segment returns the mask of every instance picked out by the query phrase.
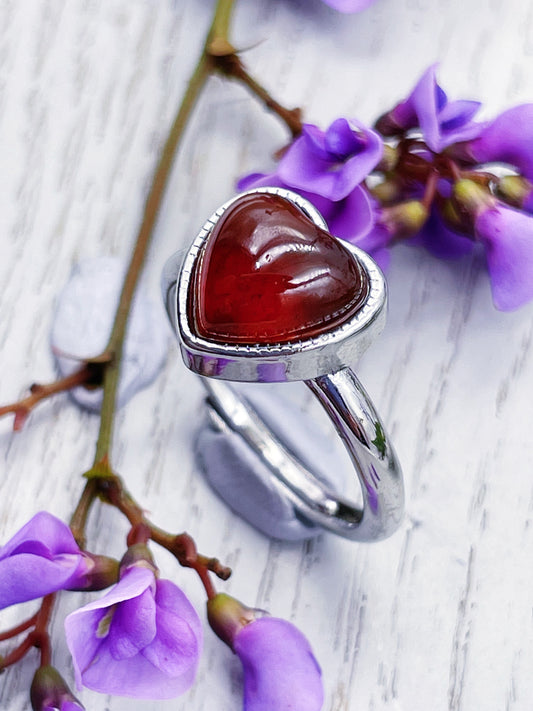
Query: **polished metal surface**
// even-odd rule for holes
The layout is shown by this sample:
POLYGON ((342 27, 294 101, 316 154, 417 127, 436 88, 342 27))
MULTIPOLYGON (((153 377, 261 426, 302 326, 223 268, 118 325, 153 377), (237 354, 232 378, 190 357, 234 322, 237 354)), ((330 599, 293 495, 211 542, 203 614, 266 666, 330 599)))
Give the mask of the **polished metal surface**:
MULTIPOLYGON (((196 259, 218 220, 240 195, 223 205, 208 219, 187 253, 181 252, 171 257, 164 268, 162 280, 163 297, 173 326, 177 332, 184 361, 189 368, 200 375, 243 382, 282 382, 306 380, 337 370, 358 359, 382 330, 385 324, 387 295, 384 277, 375 263, 366 253, 347 243, 342 243, 362 264, 369 278, 370 292, 365 303, 353 318, 317 337, 280 344, 256 345, 245 345, 213 343, 195 334, 188 321, 187 297, 190 281, 196 259)), ((279 195, 293 202, 321 228, 327 229, 327 225, 316 209, 306 200, 292 191, 280 188, 261 188, 242 194, 267 193, 279 195)))
POLYGON ((346 368, 331 375, 324 375, 306 383, 326 410, 348 450, 361 486, 363 506, 359 507, 338 493, 326 490, 316 476, 299 461, 269 429, 248 402, 226 383, 218 380, 202 378, 208 393, 208 403, 230 429, 239 434, 268 467, 283 488, 283 492, 299 513, 309 520, 341 536, 358 541, 373 541, 385 538, 394 532, 401 522, 404 504, 402 474, 395 454, 376 412, 363 388, 351 370, 346 368))
MULTIPOLYGON (((364 305, 350 320, 318 337, 281 344, 243 345, 212 343, 196 336, 188 321, 187 296, 195 261, 218 220, 233 202, 235 198, 218 209, 205 224, 188 253, 176 253, 166 264, 162 279, 163 296, 172 325, 178 336, 185 365, 201 376, 208 393, 208 403, 224 424, 239 435, 267 466, 275 479, 300 515, 343 537, 360 541, 380 540, 393 533, 401 522, 404 504, 403 483, 401 469, 384 428, 370 399, 348 365, 359 357, 381 331, 385 323, 387 291, 382 273, 369 256, 351 245, 344 244, 361 262, 369 277, 370 292, 364 305), (274 435, 250 404, 224 381, 251 382, 283 382, 303 380, 321 403, 347 448, 361 487, 363 506, 358 506, 337 492, 328 491, 309 468, 305 467, 284 445, 283 437, 274 435)), ((266 192, 283 196, 294 203, 320 227, 327 229, 324 219, 309 202, 290 191, 278 188, 264 188, 248 192, 266 192)))

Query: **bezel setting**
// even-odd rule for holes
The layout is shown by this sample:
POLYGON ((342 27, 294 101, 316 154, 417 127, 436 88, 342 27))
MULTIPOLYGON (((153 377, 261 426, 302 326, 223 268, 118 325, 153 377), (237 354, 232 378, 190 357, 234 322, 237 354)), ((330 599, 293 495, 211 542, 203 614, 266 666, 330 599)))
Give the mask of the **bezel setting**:
POLYGON ((183 358, 188 368, 199 375, 241 382, 281 382, 307 380, 336 372, 359 358, 382 330, 385 324, 387 296, 386 282, 380 269, 365 252, 343 241, 343 245, 362 265, 369 279, 369 294, 359 310, 344 322, 314 337, 281 343, 261 344, 245 344, 213 342, 196 334, 190 322, 188 303, 196 263, 215 226, 227 210, 244 195, 263 193, 277 195, 290 201, 319 227, 327 231, 328 227, 318 210, 307 200, 287 189, 265 187, 244 192, 223 204, 205 223, 185 256, 178 279, 166 296, 168 305, 173 312, 183 358))

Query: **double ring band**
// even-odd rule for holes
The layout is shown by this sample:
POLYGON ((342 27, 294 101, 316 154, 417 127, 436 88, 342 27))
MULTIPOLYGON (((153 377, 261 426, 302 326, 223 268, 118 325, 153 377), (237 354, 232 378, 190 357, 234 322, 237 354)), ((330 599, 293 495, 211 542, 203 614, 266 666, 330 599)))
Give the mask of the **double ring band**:
POLYGON ((386 431, 369 397, 348 365, 363 354, 385 325, 387 290, 381 271, 366 253, 331 236, 320 213, 303 197, 282 188, 262 188, 243 193, 224 204, 208 219, 186 255, 178 251, 166 264, 162 280, 163 294, 171 323, 179 339, 182 355, 188 368, 202 377, 213 418, 234 434, 260 459, 300 518, 352 540, 371 541, 387 537, 397 529, 403 516, 404 496, 401 470, 386 431), (278 427, 274 433, 250 402, 230 382, 255 383, 304 381, 326 411, 347 449, 361 486, 362 507, 329 488, 317 472, 297 455, 278 427))

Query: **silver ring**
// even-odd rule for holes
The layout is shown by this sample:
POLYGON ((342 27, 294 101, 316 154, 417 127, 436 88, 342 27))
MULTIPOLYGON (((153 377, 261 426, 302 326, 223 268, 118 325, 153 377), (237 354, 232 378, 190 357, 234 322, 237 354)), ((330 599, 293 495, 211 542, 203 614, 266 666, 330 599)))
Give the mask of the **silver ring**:
MULTIPOLYGON (((348 539, 360 541, 372 541, 386 538, 398 528, 403 515, 404 495, 401 469, 384 427, 370 399, 349 366, 365 351, 384 326, 386 315, 387 289, 383 275, 372 259, 362 251, 329 235, 325 221, 313 205, 297 194, 281 188, 262 188, 243 193, 225 203, 206 222, 187 253, 179 252, 168 260, 162 276, 163 295, 171 323, 177 335, 185 365, 200 376, 207 390, 209 406, 223 424, 238 435, 267 466, 278 487, 302 517, 348 539), (340 306, 329 318, 321 314, 316 323, 298 322, 298 316, 287 328, 285 315, 280 315, 280 324, 268 325, 265 334, 247 326, 243 337, 240 324, 212 325, 203 304, 215 239, 233 223, 240 226, 250 205, 270 208, 271 203, 283 218, 300 220, 310 235, 307 242, 290 246, 286 251, 315 255, 314 231, 323 235, 327 249, 340 250, 340 257, 358 276, 357 294, 346 293, 340 306), (282 434, 274 434, 247 400, 229 385, 228 381, 253 383, 304 381, 324 408, 347 449, 359 480, 363 502, 361 506, 326 488, 318 476, 287 447, 282 434)), ((239 274, 227 274, 231 280, 230 299, 247 299, 239 284, 239 274)), ((278 239, 275 247, 262 254, 261 261, 277 259, 278 239)), ((287 289, 283 297, 293 298, 293 291, 287 289)), ((244 304, 248 312, 253 306, 253 300, 244 304)), ((229 309, 239 309, 241 304, 230 304, 229 309)), ((294 294, 296 299, 307 298, 301 294, 294 294)), ((319 293, 317 298, 330 298, 319 293)))

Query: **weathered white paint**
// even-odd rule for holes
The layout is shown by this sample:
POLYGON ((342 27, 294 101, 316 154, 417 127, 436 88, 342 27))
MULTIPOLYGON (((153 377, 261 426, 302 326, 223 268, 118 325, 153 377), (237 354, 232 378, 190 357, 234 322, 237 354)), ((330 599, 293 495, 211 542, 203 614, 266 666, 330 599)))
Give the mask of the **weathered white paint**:
MULTIPOLYGON (((450 265, 408 248, 397 248, 389 276, 391 303, 388 328, 357 368, 393 434, 405 471, 409 507, 404 526, 392 539, 373 546, 350 544, 328 535, 304 545, 272 542, 232 515, 202 481, 192 456, 192 440, 202 414, 200 386, 181 364, 174 346, 159 380, 132 400, 119 416, 114 458, 131 489, 164 528, 189 531, 204 551, 235 567, 231 581, 221 587, 246 602, 292 620, 308 634, 323 667, 327 696, 324 711, 527 711, 533 696, 533 433, 533 306, 508 315, 494 312, 480 255, 450 265)), ((5 0, 0 5, 0 291, 1 403, 17 398, 27 383, 52 380, 55 371, 47 343, 56 297, 79 258, 108 254, 126 256, 134 238, 143 200, 164 132, 178 103, 208 24, 213 0, 5 0)), ((381 0, 361 15, 341 16, 316 0, 240 0, 233 35, 251 71, 287 105, 304 105, 309 120, 325 125, 339 115, 355 115, 368 122, 405 94, 428 63, 441 60, 440 79, 452 98, 481 98, 486 118, 512 104, 533 100, 533 0, 381 0)), ((159 275, 167 255, 188 242, 211 211, 232 194, 235 176, 270 165, 270 155, 288 139, 282 126, 266 114, 241 87, 213 78, 195 113, 171 180, 145 276, 147 287, 157 299, 159 275)), ((63 396, 39 408, 22 434, 12 435, 8 420, 0 422, 0 541, 40 508, 68 518, 82 486, 79 474, 91 463, 98 422, 63 396)), ((206 629, 205 649, 196 686, 177 702, 134 703, 139 710, 233 711, 241 707, 238 660, 206 629)), ((117 513, 97 506, 89 522, 93 547, 119 554, 126 525, 117 513)), ((26 693, 35 660, 31 657, 0 678, 0 708, 15 711, 29 708, 26 693)), ((203 597, 198 580, 163 553, 157 557, 165 574, 178 581, 202 611, 203 597)), ((55 616, 55 663, 69 675, 68 654, 61 633, 63 616, 81 602, 82 596, 64 596, 55 616)), ((82 698, 92 711, 127 711, 133 702, 82 692, 82 698)), ((0 629, 15 621, 19 610, 0 612, 0 629)))

